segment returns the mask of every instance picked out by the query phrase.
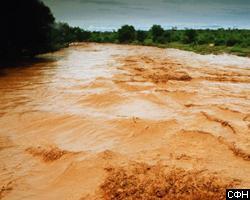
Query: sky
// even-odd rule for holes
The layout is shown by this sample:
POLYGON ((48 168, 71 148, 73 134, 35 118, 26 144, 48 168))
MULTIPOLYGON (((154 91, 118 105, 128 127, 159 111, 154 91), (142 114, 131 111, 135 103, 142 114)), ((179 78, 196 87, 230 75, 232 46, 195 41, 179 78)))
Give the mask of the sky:
POLYGON ((166 28, 176 27, 180 29, 183 28, 217 28, 221 27, 226 28, 250 28, 250 0, 42 0, 46 5, 50 7, 57 21, 66 22, 73 26, 77 26, 89 30, 109 31, 114 30, 125 24, 129 24, 134 26, 138 29, 147 30, 154 24, 159 24, 166 28))

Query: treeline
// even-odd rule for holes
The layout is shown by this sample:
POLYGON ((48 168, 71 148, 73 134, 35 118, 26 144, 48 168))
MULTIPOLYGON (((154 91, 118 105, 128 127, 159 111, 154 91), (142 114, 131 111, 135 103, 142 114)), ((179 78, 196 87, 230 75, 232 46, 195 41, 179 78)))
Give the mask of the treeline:
POLYGON ((87 41, 91 42, 106 43, 129 43, 149 45, 160 44, 167 44, 173 42, 177 42, 185 44, 200 45, 209 44, 207 45, 222 46, 226 46, 230 47, 234 46, 245 47, 250 47, 250 30, 230 29, 222 29, 212 30, 208 29, 204 30, 193 30, 195 29, 177 30, 175 27, 170 30, 165 30, 159 25, 153 25, 150 30, 146 31, 142 30, 135 30, 134 26, 126 25, 122 26, 118 31, 108 32, 100 32, 96 31, 92 32, 83 30, 78 27, 71 27, 65 23, 60 23, 56 25, 54 41, 61 43, 80 42, 87 41))
POLYGON ((85 42, 112 43, 121 43, 147 45, 179 48, 207 53, 220 52, 232 52, 241 55, 250 56, 250 30, 228 29, 208 30, 195 30, 191 29, 183 30, 177 30, 177 27, 170 30, 165 30, 159 25, 153 25, 148 31, 140 30, 135 30, 134 26, 125 25, 116 31, 109 32, 89 31, 84 30, 78 27, 72 27, 65 23, 56 23, 53 15, 48 7, 39 0, 27 0, 23 1, 17 0, 10 0, 0 7, 0 11, 2 15, 2 27, 0 31, 0 60, 4 59, 8 60, 26 57, 32 57, 38 54, 57 50, 63 47, 67 47, 71 42, 85 42))
POLYGON ((54 41, 59 43, 58 47, 61 44, 67 45, 72 42, 85 42, 83 41, 102 43, 111 43, 134 44, 154 46, 165 47, 171 47, 194 51, 201 53, 220 53, 224 52, 233 53, 244 56, 250 56, 250 30, 232 29, 225 29, 221 28, 216 30, 206 29, 197 30, 193 29, 178 30, 175 28, 168 30, 163 29, 160 25, 153 25, 148 31, 142 30, 136 30, 132 25, 125 25, 116 31, 108 32, 100 32, 96 31, 92 32, 83 30, 78 27, 71 27, 67 24, 63 23, 59 23, 54 27, 57 27, 55 32, 58 33, 52 37, 54 37, 54 41))

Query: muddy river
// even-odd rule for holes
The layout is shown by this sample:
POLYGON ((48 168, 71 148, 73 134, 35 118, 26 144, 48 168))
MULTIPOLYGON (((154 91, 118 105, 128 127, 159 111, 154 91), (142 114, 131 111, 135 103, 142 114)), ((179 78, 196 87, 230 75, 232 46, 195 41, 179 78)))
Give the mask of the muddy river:
POLYGON ((167 189, 162 177, 172 177, 173 173, 176 179, 175 190, 184 195, 191 188, 183 190, 183 179, 185 184, 195 177, 192 187, 200 191, 208 190, 203 187, 206 182, 215 196, 220 189, 231 187, 250 187, 250 58, 246 58, 229 55, 203 55, 177 50, 121 45, 83 43, 54 53, 43 55, 39 61, 15 68, 5 69, 0 75, 0 199, 12 200, 31 199, 41 200, 50 199, 80 200, 87 199, 148 199, 167 198, 167 194, 175 196, 167 189), (140 185, 138 190, 131 192, 131 184, 140 185), (155 189, 155 182, 163 188, 155 189), (145 197, 144 187, 149 191, 145 197), (159 175, 159 170, 166 175, 159 175))

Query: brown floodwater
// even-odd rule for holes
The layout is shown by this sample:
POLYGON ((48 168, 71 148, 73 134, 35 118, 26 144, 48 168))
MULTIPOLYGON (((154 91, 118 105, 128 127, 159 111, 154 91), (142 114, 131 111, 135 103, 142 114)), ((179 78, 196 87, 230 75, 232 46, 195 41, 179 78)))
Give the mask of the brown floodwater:
POLYGON ((53 53, 42 55, 40 60, 31 64, 4 69, 0 78, 0 199, 81 199, 102 198, 98 188, 104 181, 107 167, 127 166, 134 162, 167 166, 189 170, 203 170, 210 174, 217 174, 223 181, 232 180, 237 182, 238 187, 250 187, 250 59, 229 55, 202 55, 178 50, 122 45, 82 43, 53 53))

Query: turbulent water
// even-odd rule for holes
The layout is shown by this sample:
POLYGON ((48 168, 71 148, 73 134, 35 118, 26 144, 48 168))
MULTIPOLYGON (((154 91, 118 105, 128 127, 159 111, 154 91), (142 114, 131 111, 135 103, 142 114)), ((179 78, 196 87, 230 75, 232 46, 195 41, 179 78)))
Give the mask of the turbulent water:
POLYGON ((234 183, 239 187, 250 187, 250 59, 229 55, 210 55, 204 56, 178 50, 120 45, 85 43, 42 56, 41 60, 31 64, 3 70, 0 81, 0 198, 7 199, 111 199, 113 189, 108 192, 100 185, 105 183, 106 169, 112 167, 116 169, 136 163, 155 166, 160 165, 169 168, 181 168, 189 174, 189 170, 206 171, 207 176, 217 175, 223 183, 234 183))

